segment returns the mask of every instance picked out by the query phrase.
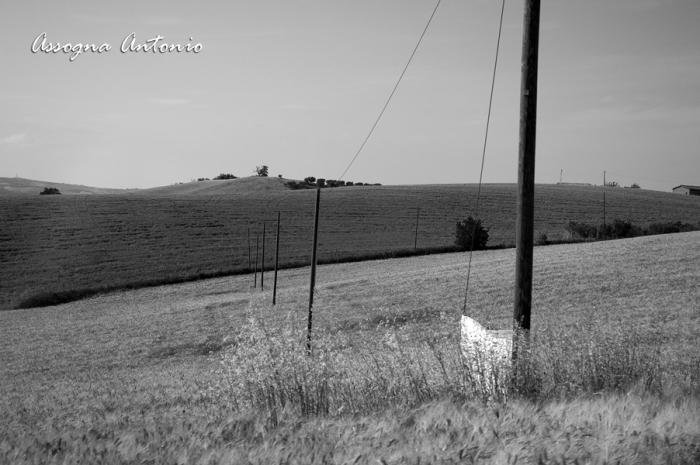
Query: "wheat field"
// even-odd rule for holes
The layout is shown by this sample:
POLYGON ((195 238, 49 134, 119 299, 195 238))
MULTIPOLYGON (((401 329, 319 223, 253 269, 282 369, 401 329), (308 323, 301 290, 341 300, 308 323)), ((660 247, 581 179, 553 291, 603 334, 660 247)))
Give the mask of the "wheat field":
MULTIPOLYGON (((697 348, 700 263, 700 232, 602 242, 536 247, 532 337, 547 349, 531 380, 538 382, 503 402, 486 402, 470 385, 454 356, 463 301, 467 256, 462 253, 319 266, 313 316, 313 357, 305 357, 309 269, 301 268, 280 271, 277 306, 271 306, 271 280, 264 290, 252 289, 250 276, 231 276, 188 283, 116 292, 53 307, 0 312, 0 357, 0 462, 210 463, 538 463, 697 463, 700 452, 700 355, 697 348), (269 356, 283 351, 288 362, 276 372, 269 356)), ((512 311, 513 249, 475 252, 466 313, 492 329, 509 328, 512 311)))
MULTIPOLYGON (((39 305, 35 297, 61 295, 67 300, 108 290, 178 282, 240 273, 249 270, 249 235, 252 246, 251 267, 254 262, 256 239, 262 240, 263 222, 266 226, 265 264, 269 269, 274 261, 277 212, 281 213, 280 262, 282 266, 307 265, 310 259, 315 192, 311 190, 293 191, 259 187, 251 190, 239 190, 235 181, 211 181, 120 195, 0 196, 0 309, 39 305)), ((321 262, 346 261, 406 251, 444 249, 454 246, 455 223, 475 213, 477 185, 429 185, 425 186, 371 186, 322 189, 319 256, 321 262)), ((539 185, 536 190, 535 238, 544 233, 551 240, 560 239, 568 222, 602 223, 602 187, 539 185)), ((696 224, 700 219, 700 198, 635 189, 607 188, 606 193, 607 221, 617 218, 643 227, 653 222, 679 221, 696 224)), ((483 186, 478 216, 489 230, 489 246, 508 246, 514 244, 515 185, 495 184, 483 186)))

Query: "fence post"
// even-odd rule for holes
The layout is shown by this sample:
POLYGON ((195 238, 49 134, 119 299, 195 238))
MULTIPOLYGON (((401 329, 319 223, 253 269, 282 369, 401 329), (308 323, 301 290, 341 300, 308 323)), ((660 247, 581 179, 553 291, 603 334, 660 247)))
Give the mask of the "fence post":
POLYGON ((265 224, 263 221, 262 249, 261 266, 261 290, 264 290, 264 277, 265 257, 265 243, 266 231, 265 224))
POLYGON ((319 206, 320 208, 320 188, 317 188, 316 197, 313 241, 312 253, 310 285, 309 304, 308 316, 307 339, 307 354, 310 355, 311 353, 312 317, 312 312, 314 292, 316 273, 317 250, 318 240, 319 206))
POLYGON ((280 213, 278 210, 277 219, 276 247, 275 259, 274 272, 273 296, 272 304, 275 306, 276 302, 277 276, 278 268, 279 248, 280 228, 280 213))

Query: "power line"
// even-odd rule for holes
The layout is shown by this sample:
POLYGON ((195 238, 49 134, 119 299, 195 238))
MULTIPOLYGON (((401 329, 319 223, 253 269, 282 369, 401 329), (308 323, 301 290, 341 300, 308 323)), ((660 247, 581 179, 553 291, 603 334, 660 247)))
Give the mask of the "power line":
POLYGON ((478 213, 483 173, 488 136, 489 127, 495 83, 496 74, 502 29, 505 5, 505 0, 502 1, 502 6, 497 43, 492 81, 487 118, 484 143, 483 148, 480 175, 478 188, 474 222, 472 233, 472 243, 470 249, 464 302, 462 315, 466 315, 466 311, 469 285, 470 275, 476 230, 478 222, 478 213))
POLYGON ((377 125, 388 105, 399 85, 418 48, 434 16, 440 4, 441 0, 438 1, 420 37, 416 46, 389 97, 375 122, 361 146, 348 166, 338 180, 342 180, 344 176, 360 153, 370 137, 377 125))

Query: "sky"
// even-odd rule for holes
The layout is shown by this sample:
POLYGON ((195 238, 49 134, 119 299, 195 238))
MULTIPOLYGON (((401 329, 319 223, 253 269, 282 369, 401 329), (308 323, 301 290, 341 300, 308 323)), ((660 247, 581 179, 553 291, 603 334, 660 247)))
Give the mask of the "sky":
MULTIPOLYGON (((387 101, 438 1, 434 0, 367 0, 85 1, 4 1, 0 9, 0 176, 114 188, 149 188, 227 173, 248 177, 260 165, 268 165, 270 175, 300 180, 308 176, 339 179, 357 153, 387 101), (42 52, 43 45, 109 44, 110 50, 78 53, 42 52), (130 44, 145 46, 162 36, 156 45, 181 45, 183 52, 129 51, 130 44), (185 51, 200 43, 200 51, 185 51)), ((700 6, 699 0, 543 0, 541 18, 536 171, 536 183, 570 182, 600 184, 605 180, 667 192, 679 184, 700 185, 700 6)), ((361 152, 342 180, 386 184, 478 183, 501 8, 500 0, 442 0, 422 41, 393 98, 361 152)), ((507 0, 483 177, 485 183, 517 183, 520 70, 524 0, 507 0)))

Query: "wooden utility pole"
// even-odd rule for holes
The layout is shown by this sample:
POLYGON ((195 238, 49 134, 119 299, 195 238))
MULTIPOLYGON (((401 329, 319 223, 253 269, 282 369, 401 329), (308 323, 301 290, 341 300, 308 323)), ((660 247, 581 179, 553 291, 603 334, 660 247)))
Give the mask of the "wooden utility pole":
POLYGON ((606 171, 604 171, 604 183, 603 188, 604 186, 603 193, 603 223, 604 227, 603 232, 604 236, 606 233, 606 200, 605 196, 606 180, 606 171))
POLYGON ((264 277, 265 257, 265 242, 266 232, 265 223, 263 223, 262 247, 261 268, 261 290, 264 290, 264 277))
MULTIPOLYGON (((531 322, 532 285, 534 226, 534 200, 535 154, 538 66, 538 52, 540 9, 540 0, 525 0, 524 28, 523 37, 520 108, 519 158, 516 233, 516 254, 514 320, 515 328, 520 330, 529 331, 531 322)), ((513 344, 513 357, 517 357, 517 344, 513 344)))
POLYGON ((278 272, 279 245, 280 235, 280 213, 278 210, 277 219, 276 246, 274 272, 273 294, 273 298, 272 303, 275 306, 276 302, 277 276, 278 272))
POLYGON ((247 229, 248 247, 248 271, 250 271, 251 267, 251 252, 250 233, 250 228, 248 225, 247 229))
POLYGON ((315 210, 313 241, 311 267, 310 287, 308 317, 307 338, 307 352, 310 356, 311 352, 312 319, 312 312, 316 273, 317 250, 318 240, 319 206, 320 208, 320 188, 317 188, 315 210))
POLYGON ((256 237, 256 251, 255 260, 254 281, 254 288, 257 288, 257 277, 258 261, 259 241, 259 234, 257 234, 256 237))
POLYGON ((418 230, 418 226, 420 211, 420 207, 418 207, 416 219, 415 235, 414 248, 414 252, 418 251, 417 250, 417 246, 418 230))

